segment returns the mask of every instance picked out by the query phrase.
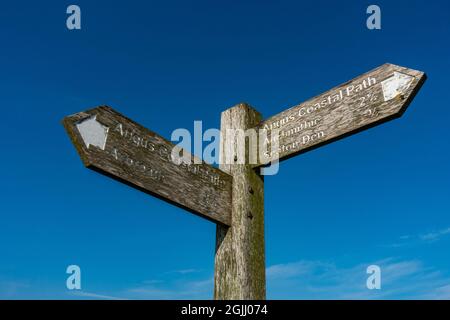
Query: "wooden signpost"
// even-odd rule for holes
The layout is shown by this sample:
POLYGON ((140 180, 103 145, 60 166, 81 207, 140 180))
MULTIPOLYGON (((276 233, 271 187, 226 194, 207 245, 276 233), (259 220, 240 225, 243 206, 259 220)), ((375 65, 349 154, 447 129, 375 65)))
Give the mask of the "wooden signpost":
POLYGON ((386 64, 309 100, 262 121, 261 115, 247 104, 240 104, 222 112, 221 133, 229 129, 265 129, 269 134, 266 142, 268 146, 278 139, 278 151, 268 155, 257 164, 225 163, 224 159, 229 158, 226 152, 236 153, 236 141, 222 133, 220 170, 203 162, 181 163, 173 160, 172 151, 175 145, 106 106, 99 107, 63 118, 63 123, 85 166, 217 223, 214 292, 214 299, 266 299, 265 272, 264 217, 264 187, 263 178, 256 169, 266 164, 268 160, 284 160, 296 155, 401 116, 425 81, 426 75, 422 72, 390 64, 386 64))
MULTIPOLYGON (((279 130, 279 136, 269 137, 269 146, 272 139, 278 139, 279 146, 278 155, 280 161, 312 149, 337 140, 390 120, 400 117, 404 112, 426 79, 426 75, 422 72, 390 64, 385 64, 373 70, 300 104, 267 119, 258 125, 258 129, 265 129, 269 132, 275 129, 279 130)), ((267 159, 271 159, 270 154, 267 159)))
POLYGON ((208 164, 195 164, 194 160, 189 164, 177 164, 172 161, 171 155, 174 144, 120 114, 108 106, 103 106, 79 113, 64 118, 63 123, 85 166, 185 209, 215 222, 231 226, 231 191, 232 179, 230 175, 208 164))

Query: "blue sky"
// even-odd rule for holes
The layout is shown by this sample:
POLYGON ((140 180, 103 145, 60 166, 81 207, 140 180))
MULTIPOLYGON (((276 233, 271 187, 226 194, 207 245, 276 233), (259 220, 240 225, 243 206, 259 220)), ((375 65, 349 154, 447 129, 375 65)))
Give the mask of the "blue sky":
POLYGON ((84 168, 59 121, 65 116, 105 103, 167 138, 175 128, 193 128, 194 120, 202 120, 204 128, 219 128, 220 112, 245 100, 268 117, 387 62, 427 72, 428 80, 402 118, 283 162, 277 175, 265 179, 267 298, 305 299, 354 298, 373 299, 450 298, 450 174, 448 82, 450 67, 450 4, 446 1, 239 1, 75 1, 82 9, 82 31, 68 31, 65 26, 67 1, 2 2, 0 13, 0 105, 2 113, 0 209, 0 299, 38 298, 81 299, 100 298, 147 299, 212 298, 215 225, 184 211, 84 168), (382 270, 382 289, 374 292, 365 288, 367 265, 379 264, 382 270), (378 4, 382 11, 382 30, 372 32, 365 27, 367 5, 378 4), (78 264, 82 271, 82 291, 66 290, 67 265, 78 264))

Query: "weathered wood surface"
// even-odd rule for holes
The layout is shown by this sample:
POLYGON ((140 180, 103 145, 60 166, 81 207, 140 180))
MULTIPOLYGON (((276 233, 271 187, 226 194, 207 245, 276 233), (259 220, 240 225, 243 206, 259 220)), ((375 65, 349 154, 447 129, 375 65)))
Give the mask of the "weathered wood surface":
POLYGON ((171 154, 174 144, 122 115, 107 106, 102 106, 63 118, 63 124, 78 152, 85 166, 145 192, 155 196, 215 222, 226 225, 231 225, 231 192, 232 180, 231 176, 212 166, 205 163, 197 164, 177 164, 172 161, 171 154))
MULTIPOLYGON (((277 138, 277 134, 270 134, 275 130, 279 130, 278 139, 279 144, 278 153, 278 159, 283 160, 328 143, 401 116, 425 81, 426 75, 422 72, 391 64, 385 64, 377 68, 294 107, 286 110, 261 122, 256 129, 266 129, 269 135, 268 141, 268 151, 272 140, 277 138)), ((266 164, 271 159, 276 159, 277 155, 267 153, 267 158, 259 160, 266 164)))
MULTIPOLYGON (((266 295, 265 274, 264 210, 264 186, 263 177, 257 174, 248 163, 238 164, 227 164, 225 160, 227 151, 235 155, 239 153, 238 146, 233 139, 224 133, 228 129, 240 129, 245 130, 253 127, 261 121, 261 115, 246 104, 241 104, 223 112, 221 116, 221 124, 222 138, 220 151, 221 169, 233 176, 232 199, 233 199, 231 212, 232 218, 231 227, 218 225, 216 235, 215 275, 214 298, 219 300, 240 299, 252 300, 259 299, 265 299, 266 295)), ((248 158, 248 149, 245 154, 248 158)))

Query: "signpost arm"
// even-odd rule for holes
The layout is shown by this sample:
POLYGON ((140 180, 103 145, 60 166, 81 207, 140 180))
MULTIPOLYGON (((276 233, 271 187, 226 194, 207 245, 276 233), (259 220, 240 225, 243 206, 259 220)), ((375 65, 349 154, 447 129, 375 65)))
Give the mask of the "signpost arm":
MULTIPOLYGON (((216 234, 215 274, 214 281, 214 299, 222 300, 239 299, 253 300, 266 298, 265 269, 264 216, 264 186, 263 177, 256 172, 248 163, 247 158, 244 164, 237 163, 238 148, 243 146, 235 143, 234 135, 228 136, 227 129, 242 130, 253 128, 262 120, 261 115, 247 104, 240 104, 221 113, 221 140, 220 169, 233 176, 232 192, 231 223, 230 227, 218 224, 216 234), (226 162, 228 152, 233 152, 231 159, 232 164, 226 162)), ((250 148, 245 148, 245 153, 247 156, 250 148)))

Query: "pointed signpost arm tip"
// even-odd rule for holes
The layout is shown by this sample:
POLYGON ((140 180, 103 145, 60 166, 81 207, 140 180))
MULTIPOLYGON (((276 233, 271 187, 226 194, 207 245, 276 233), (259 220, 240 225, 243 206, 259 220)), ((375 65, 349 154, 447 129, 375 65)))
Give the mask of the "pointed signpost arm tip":
POLYGON ((74 124, 74 123, 79 120, 74 120, 75 117, 78 117, 78 114, 74 114, 63 118, 61 122, 65 130, 76 150, 82 162, 85 167, 90 167, 91 163, 89 160, 89 158, 86 154, 83 149, 83 146, 79 143, 82 139, 74 124))

